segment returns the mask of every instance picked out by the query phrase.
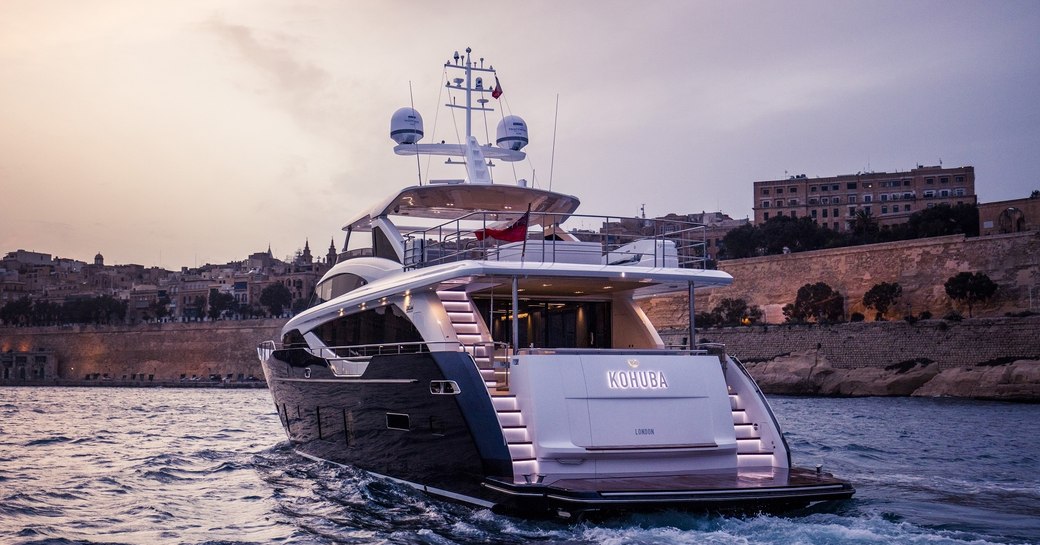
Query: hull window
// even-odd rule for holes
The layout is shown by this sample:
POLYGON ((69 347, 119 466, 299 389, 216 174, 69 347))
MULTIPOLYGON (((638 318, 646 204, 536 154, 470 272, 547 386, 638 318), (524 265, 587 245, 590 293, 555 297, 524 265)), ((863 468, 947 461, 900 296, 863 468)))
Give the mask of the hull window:
POLYGON ((386 425, 388 429, 392 429, 406 431, 410 431, 410 420, 409 415, 405 414, 391 413, 386 413, 386 425))
MULTIPOLYGON (((386 305, 372 309, 341 317, 323 324, 313 331, 327 347, 342 347, 379 344, 386 345, 405 343, 421 343, 424 339, 404 313, 394 305, 386 305)), ((421 345, 411 345, 410 349, 419 350, 421 345)), ((335 352, 341 356, 348 356, 351 354, 335 352)))

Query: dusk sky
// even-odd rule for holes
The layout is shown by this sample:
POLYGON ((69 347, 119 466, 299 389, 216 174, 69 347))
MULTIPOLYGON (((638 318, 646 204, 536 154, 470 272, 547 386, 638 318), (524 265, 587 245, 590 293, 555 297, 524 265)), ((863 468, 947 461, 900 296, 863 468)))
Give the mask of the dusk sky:
MULTIPOLYGON (((338 2, 183 0, 173 2, 0 0, 0 253, 23 249, 89 261, 100 250, 108 264, 131 263, 169 268, 239 260, 270 245, 276 257, 292 255, 309 238, 313 254, 324 256, 331 238, 343 245, 342 225, 368 205, 417 180, 416 160, 393 155, 388 120, 395 109, 409 105, 409 81, 430 141, 457 141, 450 113, 438 106, 445 60, 468 47, 498 70, 506 113, 524 116, 530 128, 529 160, 515 165, 519 176, 551 189, 581 197, 583 213, 636 216, 643 203, 649 216, 719 210, 741 219, 751 214, 753 182, 804 173, 810 177, 873 171, 906 171, 918 165, 974 166, 980 202, 1024 198, 1040 185, 1040 2, 846 2, 634 2, 630 1, 422 2, 338 2), (554 162, 551 158, 556 97, 559 103, 554 162)), ((462 178, 455 167, 421 161, 422 178, 462 178)), ((499 163, 496 180, 514 183, 510 164, 499 163)), ((483 119, 476 119, 475 134, 485 142, 483 119)), ((492 138, 500 112, 487 121, 492 138)))

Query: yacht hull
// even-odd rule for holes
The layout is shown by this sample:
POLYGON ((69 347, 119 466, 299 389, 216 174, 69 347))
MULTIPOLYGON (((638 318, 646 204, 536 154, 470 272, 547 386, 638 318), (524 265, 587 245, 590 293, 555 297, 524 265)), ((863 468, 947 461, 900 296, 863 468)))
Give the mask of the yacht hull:
POLYGON ((853 487, 826 474, 800 469, 772 468, 738 468, 640 476, 566 478, 543 484, 536 476, 529 482, 517 482, 507 441, 487 389, 468 354, 459 351, 374 356, 362 376, 354 378, 335 377, 321 360, 295 361, 276 350, 262 364, 282 424, 295 450, 305 456, 351 466, 407 484, 429 493, 502 512, 535 515, 569 516, 582 513, 673 508, 714 511, 778 510, 801 507, 815 501, 850 498, 853 487), (452 380, 458 387, 457 394, 432 394, 430 384, 452 380))

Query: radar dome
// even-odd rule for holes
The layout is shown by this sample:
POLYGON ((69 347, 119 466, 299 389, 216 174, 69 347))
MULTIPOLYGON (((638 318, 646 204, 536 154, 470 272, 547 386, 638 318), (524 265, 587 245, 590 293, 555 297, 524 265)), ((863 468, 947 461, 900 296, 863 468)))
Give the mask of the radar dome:
POLYGON ((390 137, 398 144, 414 144, 423 138, 423 123, 421 115, 414 109, 409 107, 399 108, 392 116, 390 127, 390 137))
POLYGON ((518 116, 511 115, 503 118, 498 124, 496 133, 497 133, 496 143, 499 147, 516 151, 520 150, 528 144, 528 129, 525 121, 518 116))

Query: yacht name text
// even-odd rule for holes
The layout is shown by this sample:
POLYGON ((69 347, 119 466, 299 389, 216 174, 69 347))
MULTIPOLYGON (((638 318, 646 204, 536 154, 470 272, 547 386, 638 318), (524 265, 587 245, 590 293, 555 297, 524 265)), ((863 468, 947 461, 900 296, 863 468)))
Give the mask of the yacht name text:
POLYGON ((614 390, 649 389, 668 389, 668 383, 663 372, 652 370, 642 370, 638 371, 607 371, 607 380, 608 388, 614 390))

